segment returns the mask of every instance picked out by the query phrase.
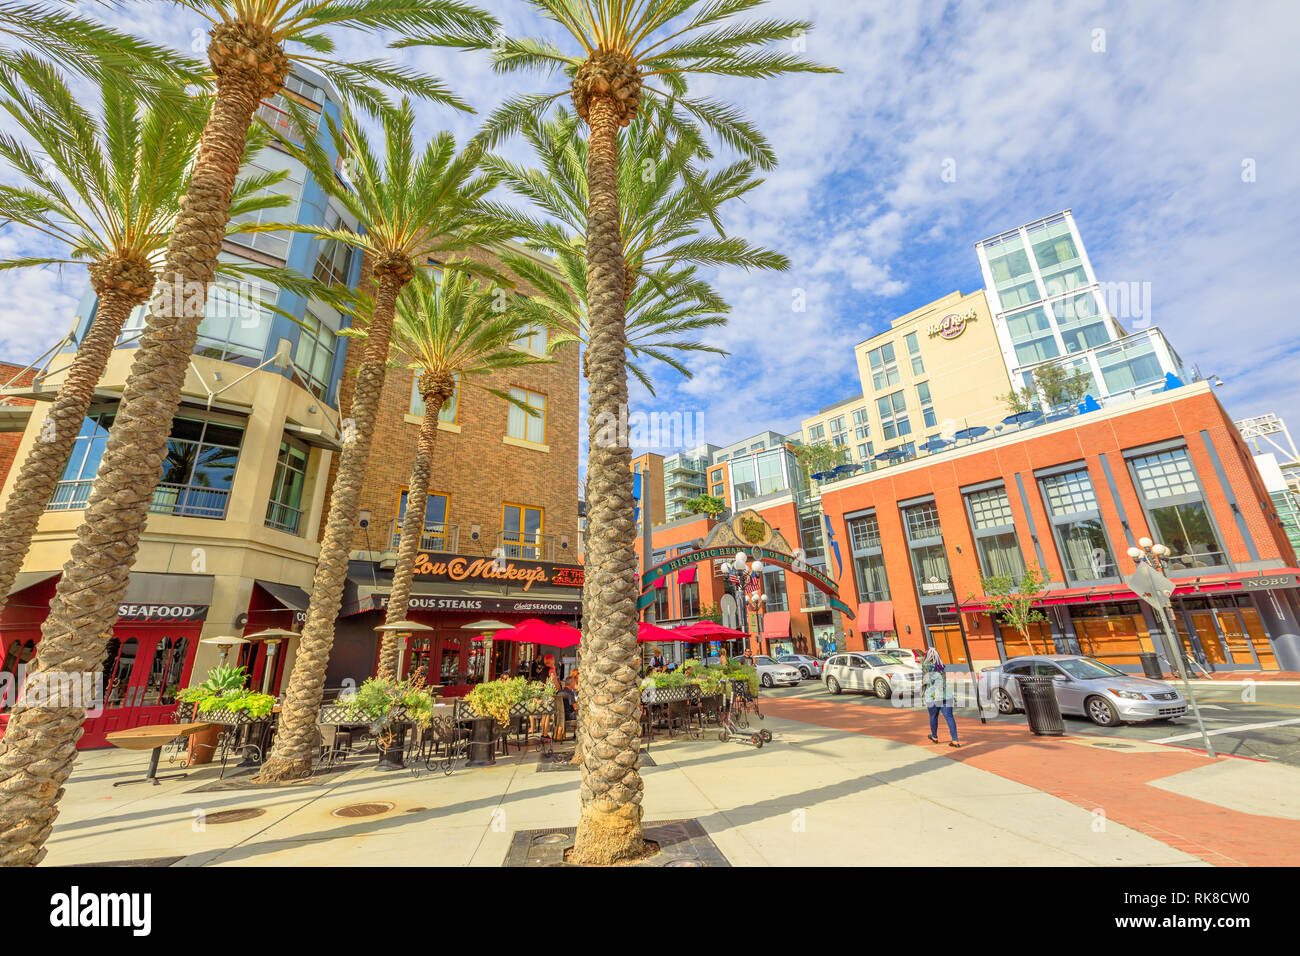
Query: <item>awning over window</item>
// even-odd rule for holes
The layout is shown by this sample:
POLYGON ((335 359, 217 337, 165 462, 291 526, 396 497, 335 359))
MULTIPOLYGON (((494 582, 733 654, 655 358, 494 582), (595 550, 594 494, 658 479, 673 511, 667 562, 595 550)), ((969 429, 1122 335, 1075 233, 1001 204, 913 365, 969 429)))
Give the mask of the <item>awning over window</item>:
POLYGON ((342 446, 336 438, 324 429, 299 425, 287 421, 284 426, 284 431, 311 446, 333 451, 340 451, 342 446))
POLYGON ((130 573, 127 590, 123 600, 123 604, 158 605, 174 604, 195 605, 211 605, 214 578, 210 575, 134 572, 130 573))
POLYGON ((295 586, 255 579, 255 584, 266 592, 283 607, 294 610, 306 610, 310 602, 310 595, 303 589, 295 586))
POLYGON ((42 571, 20 572, 16 575, 13 585, 8 592, 10 596, 48 580, 57 577, 61 574, 61 569, 52 571, 42 571))
POLYGON ((687 584, 696 582, 697 578, 697 566, 691 566, 681 570, 678 575, 678 584, 687 584))
POLYGON ((790 632, 790 613, 786 611, 773 611, 764 613, 762 635, 766 637, 788 637, 790 632))
POLYGON ((892 601, 881 601, 879 602, 868 602, 859 604, 855 624, 859 632, 863 633, 891 631, 895 629, 892 601))
MULTIPOLYGON (((1224 573, 1194 577, 1177 577, 1173 579, 1176 586, 1173 596, 1178 597, 1204 593, 1228 593, 1300 586, 1300 568, 1285 568, 1277 570, 1224 573)), ((1116 601, 1138 601, 1138 595, 1124 584, 1109 584, 1090 587, 1070 588, 1046 591, 1034 605, 1045 607, 1116 601)), ((985 612, 991 610, 991 605, 985 600, 978 598, 961 606, 962 612, 985 612)), ((946 610, 955 610, 950 605, 946 610)))

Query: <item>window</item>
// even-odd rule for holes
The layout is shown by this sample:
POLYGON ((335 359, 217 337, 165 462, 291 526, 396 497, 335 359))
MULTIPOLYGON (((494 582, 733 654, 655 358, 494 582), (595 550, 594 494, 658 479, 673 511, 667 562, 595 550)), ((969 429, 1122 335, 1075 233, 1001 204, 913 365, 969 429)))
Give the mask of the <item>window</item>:
POLYGON ((548 341, 548 331, 546 327, 536 322, 531 322, 514 341, 515 346, 538 355, 545 355, 548 341))
POLYGON ((755 462, 753 458, 734 459, 731 465, 733 492, 736 501, 743 501, 757 496, 755 462))
POLYGON ((1152 338, 1144 335, 1135 335, 1095 352, 1107 392, 1111 394, 1149 385, 1163 380, 1164 374, 1157 356, 1152 338))
POLYGON ((904 392, 901 390, 877 399, 878 412, 881 418, 882 434, 885 439, 892 439, 911 434, 910 422, 907 412, 904 392))
POLYGON ((868 363, 872 376, 873 389, 880 390, 897 384, 901 381, 896 362, 893 343, 886 343, 878 348, 868 352, 868 363))
POLYGON ((92 484, 105 448, 114 418, 112 414, 96 414, 84 419, 63 474, 47 506, 47 511, 80 510, 86 506, 92 484))
POLYGON ((173 420, 159 482, 154 491, 150 512, 207 518, 224 518, 242 441, 243 429, 237 426, 216 422, 178 417, 173 420))
POLYGON ((1133 478, 1143 500, 1143 506, 1153 537, 1170 548, 1173 554, 1167 561, 1172 567, 1199 568, 1226 565, 1228 561, 1217 535, 1186 448, 1177 448, 1133 458, 1130 462, 1133 478))
MULTIPOLYGON (((265 186, 249 198, 261 198, 286 195, 290 201, 287 205, 250 211, 232 218, 232 224, 258 224, 291 221, 297 217, 299 201, 303 190, 303 172, 291 169, 288 176, 280 182, 265 186)), ((231 242, 266 254, 282 261, 286 259, 292 234, 284 229, 270 232, 237 233, 225 237, 231 242)), ((250 160, 240 167, 241 179, 253 176, 264 176, 277 171, 250 160)))
MULTIPOLYGON (((420 546, 420 551, 438 552, 446 550, 446 521, 449 499, 448 495, 439 493, 429 493, 427 497, 420 546)), ((390 547, 396 549, 398 545, 408 499, 408 489, 404 488, 400 491, 394 532, 390 547)))
POLYGON ((542 544, 543 513, 542 509, 519 505, 506 504, 503 509, 503 547, 507 557, 541 560, 542 544))
POLYGON ((820 423, 809 427, 809 439, 810 443, 817 443, 822 441, 825 436, 825 425, 820 423))
MULTIPOLYGON (((242 290, 233 286, 215 283, 209 289, 193 350, 193 354, 254 368, 263 361, 271 328, 272 312, 258 299, 249 298, 247 286, 242 290)), ((149 304, 134 307, 123 326, 117 345, 137 343, 145 328, 149 304)))
POLYGON ((982 574, 987 577, 1008 575, 1017 582, 1023 577, 1026 567, 1018 543, 1013 516, 1005 488, 996 488, 971 493, 965 496, 982 574))
POLYGON ((838 416, 829 422, 830 434, 830 439, 832 447, 842 447, 847 443, 846 424, 845 416, 838 416))
POLYGON ((680 585, 679 590, 681 618, 693 618, 699 616, 699 585, 697 580, 689 583, 680 585))
POLYGON ((6 674, 11 680, 6 684, 0 682, 0 690, 6 691, 0 695, 0 712, 7 712, 16 704, 17 694, 21 691, 22 681, 26 675, 26 669, 35 654, 35 639, 24 640, 19 638, 10 643, 4 655, 3 664, 0 668, 0 674, 6 674))
POLYGON ((1117 570, 1101 518, 1092 483, 1086 468, 1041 479, 1041 485, 1061 559, 1070 583, 1080 584, 1116 577, 1117 570))
MULTIPOLYGON (((348 285, 355 247, 338 239, 325 239, 317 242, 319 249, 313 272, 314 278, 327 286, 335 284, 348 285)), ((326 209, 325 215, 324 228, 335 230, 348 228, 341 215, 331 207, 326 209)))
POLYGON ((922 598, 948 592, 949 569, 936 505, 932 501, 906 508, 901 511, 908 540, 915 580, 922 598))
POLYGON ((868 410, 865 408, 855 409, 852 415, 852 419, 855 431, 855 438, 859 440, 864 440, 870 437, 870 427, 868 410))
POLYGON ((266 526, 292 534, 299 534, 301 530, 301 503, 308 454, 306 449, 293 442, 282 439, 265 520, 266 526))
POLYGON ((752 445, 751 444, 749 451, 752 452, 758 452, 764 450, 765 446, 763 442, 758 442, 752 445))
POLYGON ((308 384, 310 392, 323 399, 329 391, 336 339, 336 334, 308 309, 299 330, 299 336, 294 355, 294 364, 308 384))
POLYGON ((766 599, 763 606, 765 611, 788 611, 788 598, 784 570, 780 568, 765 568, 762 579, 763 592, 766 599))
POLYGON ((514 399, 527 405, 527 410, 512 403, 508 406, 507 434, 511 437, 539 444, 545 444, 546 396, 519 387, 511 387, 509 395, 514 399))
POLYGON ((937 426, 937 417, 934 411, 929 382, 923 382, 916 386, 918 398, 920 404, 925 427, 931 428, 937 426))
POLYGON ((800 544, 804 551, 805 560, 810 563, 820 563, 824 562, 825 547, 822 530, 822 513, 815 509, 802 511, 799 516, 799 538, 800 544))
POLYGON ((1014 347, 1018 364, 1025 365, 1060 356, 1060 351, 1055 338, 1051 319, 1042 305, 1006 317, 1006 325, 1014 347))
POLYGON ((906 335, 905 339, 911 362, 912 372, 915 377, 924 374, 925 370, 923 360, 920 353, 918 334, 914 331, 906 335))
POLYGON ((128 692, 139 646, 137 638, 130 638, 123 642, 115 637, 109 639, 103 674, 103 686, 105 697, 105 707, 112 708, 130 706, 135 702, 128 697, 128 692))
POLYGON ((771 494, 784 489, 786 485, 783 472, 780 451, 773 449, 755 456, 758 479, 758 495, 764 495, 771 494))
POLYGON ((848 520, 848 527, 855 572, 855 578, 860 601, 865 602, 885 601, 890 599, 890 592, 884 566, 877 519, 874 513, 866 516, 848 520))
POLYGON ((1053 303, 1051 307, 1067 353, 1078 352, 1107 343, 1111 339, 1108 320, 1101 312, 1098 296, 1091 291, 1080 295, 1065 298, 1053 303))
POLYGON ((869 459, 870 455, 869 450, 869 445, 865 443, 857 445, 857 453, 860 461, 865 462, 869 459))
POLYGON ((666 585, 655 588, 654 618, 658 621, 666 621, 672 619, 672 614, 670 596, 670 590, 666 585))
MULTIPOLYGON (((459 374, 455 375, 456 385, 451 397, 444 403, 439 412, 438 421, 448 424, 455 424, 458 416, 459 374)), ((410 406, 410 414, 419 417, 424 417, 427 410, 423 397, 418 393, 419 374, 413 376, 410 406)))
POLYGON ((147 706, 152 705, 170 705, 175 703, 175 695, 179 687, 189 644, 186 638, 164 638, 157 644, 152 661, 140 704, 147 706))

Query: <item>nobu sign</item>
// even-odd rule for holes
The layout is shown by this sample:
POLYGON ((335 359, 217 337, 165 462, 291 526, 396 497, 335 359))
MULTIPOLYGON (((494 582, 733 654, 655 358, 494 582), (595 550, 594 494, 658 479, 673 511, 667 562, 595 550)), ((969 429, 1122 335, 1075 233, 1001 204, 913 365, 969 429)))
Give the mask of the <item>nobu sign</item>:
POLYGON ((568 566, 537 562, 520 563, 488 557, 477 558, 459 555, 434 555, 420 552, 415 559, 414 573, 417 577, 438 580, 462 581, 470 579, 522 584, 522 589, 526 591, 534 584, 561 587, 582 588, 584 579, 583 568, 579 566, 568 566))

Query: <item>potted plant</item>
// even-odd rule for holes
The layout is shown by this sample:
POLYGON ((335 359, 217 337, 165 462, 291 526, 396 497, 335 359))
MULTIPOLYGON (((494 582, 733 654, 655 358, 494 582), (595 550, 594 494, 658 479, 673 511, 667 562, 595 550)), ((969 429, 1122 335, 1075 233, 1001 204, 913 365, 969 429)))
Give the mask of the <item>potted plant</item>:
POLYGON ((353 695, 340 698, 338 703, 350 717, 368 722, 379 747, 381 757, 376 769, 387 771, 404 768, 404 744, 408 724, 426 726, 431 721, 434 703, 433 697, 423 685, 423 680, 399 680, 374 677, 366 679, 353 695))
POLYGON ((205 764, 212 760, 220 737, 222 724, 233 722, 239 713, 247 711, 251 719, 255 713, 263 717, 274 707, 274 699, 268 695, 252 694, 246 690, 247 674, 245 668, 219 665, 212 668, 204 682, 181 690, 176 695, 178 719, 185 721, 211 719, 212 727, 190 736, 186 763, 190 766, 205 764))

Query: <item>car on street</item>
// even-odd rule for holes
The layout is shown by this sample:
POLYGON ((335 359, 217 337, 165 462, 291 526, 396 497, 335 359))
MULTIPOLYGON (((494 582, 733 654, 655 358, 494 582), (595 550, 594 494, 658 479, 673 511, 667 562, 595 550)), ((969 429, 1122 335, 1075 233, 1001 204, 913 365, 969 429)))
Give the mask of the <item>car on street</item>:
POLYGON ((869 692, 882 699, 888 699, 900 692, 914 694, 920 694, 921 669, 884 652, 856 652, 837 654, 828 659, 823 674, 823 681, 827 690, 836 696, 845 690, 869 692))
POLYGON ((788 664, 782 663, 767 655, 755 655, 754 660, 760 683, 764 687, 772 687, 776 685, 782 685, 786 686, 798 684, 803 678, 798 669, 788 664))
POLYGON ((1011 714, 1024 708, 1018 677, 1044 677, 1053 680, 1058 707, 1063 715, 1084 716, 1099 726, 1108 727, 1122 723, 1174 719, 1187 713, 1187 703, 1177 689, 1165 682, 1124 673, 1096 659, 1078 655, 1043 655, 1020 657, 981 671, 981 679, 994 689, 992 695, 1000 713, 1011 714))
POLYGON ((798 669, 803 679, 820 679, 822 674, 822 662, 812 656, 789 654, 787 655, 780 655, 776 657, 777 662, 790 665, 798 669))
POLYGON ((901 660, 905 663, 913 664, 920 668, 924 657, 924 653, 915 649, 895 647, 893 648, 882 648, 872 653, 888 654, 901 660))

